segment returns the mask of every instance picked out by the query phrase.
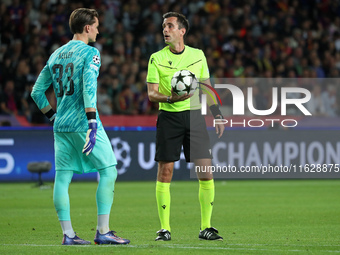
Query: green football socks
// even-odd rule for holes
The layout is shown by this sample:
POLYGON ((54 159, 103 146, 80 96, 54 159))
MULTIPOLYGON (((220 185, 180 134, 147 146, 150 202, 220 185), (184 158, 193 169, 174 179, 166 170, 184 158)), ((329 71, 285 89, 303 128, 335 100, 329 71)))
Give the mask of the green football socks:
POLYGON ((100 177, 97 189, 96 195, 97 211, 98 215, 101 215, 110 214, 111 208, 113 202, 114 194, 114 189, 115 183, 117 176, 117 171, 114 165, 104 169, 99 170, 99 173, 100 177))
MULTIPOLYGON (((98 217, 97 228, 101 234, 109 232, 109 217, 113 201, 114 193, 114 189, 115 183, 117 176, 117 171, 114 165, 113 166, 100 170, 99 171, 100 178, 96 194, 96 198, 98 217)), ((73 171, 56 171, 53 199, 56 211, 63 230, 63 233, 68 235, 70 237, 74 236, 72 227, 71 223, 70 212, 70 206, 68 190, 73 176, 73 171)))
POLYGON ((115 183, 117 176, 117 171, 115 167, 116 166, 113 166, 100 170, 99 171, 100 178, 99 181, 96 194, 97 211, 98 215, 97 226, 97 230, 102 234, 106 234, 109 230, 109 218, 112 205, 114 196, 114 189, 115 183))
POLYGON ((54 204, 58 217, 59 221, 69 221, 71 220, 70 215, 70 206, 68 190, 73 176, 73 171, 56 171, 55 178, 53 194, 53 200, 54 204))
POLYGON ((199 199, 201 210, 201 230, 212 227, 211 226, 211 219, 213 207, 215 191, 214 180, 212 179, 213 180, 203 181, 199 180, 199 199))
POLYGON ((63 233, 67 235, 68 237, 73 238, 75 235, 74 231, 72 227, 70 215, 70 207, 68 189, 73 176, 73 171, 56 171, 55 178, 53 194, 53 200, 54 204, 61 226, 63 233))
POLYGON ((170 225, 170 183, 165 183, 157 181, 156 186, 156 196, 158 211, 159 217, 161 224, 161 228, 164 229, 169 230, 167 231, 171 232, 170 225))

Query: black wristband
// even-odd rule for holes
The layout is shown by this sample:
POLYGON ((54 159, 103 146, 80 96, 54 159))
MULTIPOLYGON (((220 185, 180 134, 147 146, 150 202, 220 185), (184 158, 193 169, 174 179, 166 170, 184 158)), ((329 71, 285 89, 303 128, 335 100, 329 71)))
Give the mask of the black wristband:
POLYGON ((171 101, 170 96, 167 97, 167 101, 170 105, 171 104, 175 102, 171 101))
POLYGON ((49 110, 49 111, 45 113, 45 116, 50 119, 52 118, 55 113, 56 112, 52 109, 49 110))
POLYGON ((215 119, 217 115, 219 115, 223 117, 218 105, 212 105, 209 107, 211 112, 214 117, 215 119))
POLYGON ((95 119, 96 119, 96 112, 87 112, 86 115, 88 120, 95 119))

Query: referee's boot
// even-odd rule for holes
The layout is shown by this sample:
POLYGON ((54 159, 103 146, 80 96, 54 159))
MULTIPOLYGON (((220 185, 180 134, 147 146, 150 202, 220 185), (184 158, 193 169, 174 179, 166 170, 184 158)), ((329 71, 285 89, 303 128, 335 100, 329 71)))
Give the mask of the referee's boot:
POLYGON ((201 230, 200 229, 199 238, 201 240, 221 240, 222 242, 223 238, 222 237, 218 235, 218 230, 216 228, 212 227, 201 230))
POLYGON ((157 231, 158 236, 157 237, 155 240, 156 241, 170 241, 171 239, 171 234, 168 230, 164 229, 160 229, 162 230, 157 231))

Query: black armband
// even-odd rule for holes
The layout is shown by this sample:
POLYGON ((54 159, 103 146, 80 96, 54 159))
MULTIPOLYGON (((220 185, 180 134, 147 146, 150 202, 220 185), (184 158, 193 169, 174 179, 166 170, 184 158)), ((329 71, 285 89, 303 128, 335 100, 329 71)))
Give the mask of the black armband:
MULTIPOLYGON (((217 118, 216 116, 220 115, 222 117, 223 119, 223 117, 218 105, 212 105, 209 107, 211 112, 215 119, 216 118, 217 118)), ((219 116, 218 118, 220 118, 219 116)))
POLYGON ((97 129, 96 113, 97 112, 88 112, 86 113, 88 121, 89 129, 97 129))
POLYGON ((56 112, 52 109, 49 110, 49 111, 45 113, 46 117, 50 119, 52 116, 53 118, 53 116, 55 113, 56 112))
POLYGON ((55 117, 56 113, 53 109, 50 109, 49 111, 45 113, 45 116, 51 121, 53 121, 55 117))
POLYGON ((87 112, 86 115, 88 120, 95 119, 96 121, 96 112, 87 112))

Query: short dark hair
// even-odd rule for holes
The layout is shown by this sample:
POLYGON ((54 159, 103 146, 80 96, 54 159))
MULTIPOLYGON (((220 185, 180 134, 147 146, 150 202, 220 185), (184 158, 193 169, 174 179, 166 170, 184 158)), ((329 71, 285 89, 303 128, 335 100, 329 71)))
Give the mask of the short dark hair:
POLYGON ((185 36, 188 33, 189 29, 189 22, 184 15, 176 12, 168 12, 163 15, 163 19, 171 17, 176 17, 177 19, 177 23, 180 29, 185 28, 186 30, 185 36))
POLYGON ((91 25, 95 23, 95 16, 98 20, 98 13, 96 10, 92 9, 82 8, 78 8, 72 12, 69 19, 69 23, 70 29, 73 34, 82 33, 84 29, 84 26, 89 25, 91 25))

